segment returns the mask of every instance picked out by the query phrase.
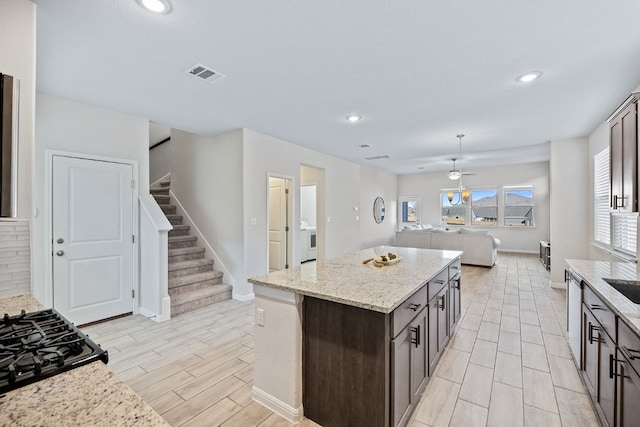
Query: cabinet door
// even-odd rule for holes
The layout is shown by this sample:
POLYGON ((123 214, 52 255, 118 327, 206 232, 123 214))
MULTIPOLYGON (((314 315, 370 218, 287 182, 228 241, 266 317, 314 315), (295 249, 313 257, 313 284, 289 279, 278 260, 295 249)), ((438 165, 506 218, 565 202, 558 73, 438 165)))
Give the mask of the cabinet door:
POLYGON ((449 288, 447 285, 438 295, 438 299, 437 304, 439 309, 438 318, 438 351, 441 352, 446 345, 449 339, 449 306, 448 308, 449 300, 449 288))
POLYGON ((459 319, 461 314, 460 287, 460 276, 450 282, 449 314, 449 335, 453 332, 455 325, 459 319))
POLYGON ((439 339, 438 332, 439 314, 438 299, 436 295, 428 304, 428 351, 429 373, 430 377, 432 375, 439 357, 439 345, 438 347, 439 339))
POLYGON ((617 417, 619 427, 637 426, 640 419, 640 387, 640 377, 630 365, 627 359, 620 353, 618 353, 618 376, 619 380, 618 385, 618 408, 617 417))
POLYGON ((582 341, 583 349, 583 364, 585 383, 589 392, 594 398, 596 397, 598 374, 598 337, 597 333, 598 323, 588 309, 584 306, 582 307, 583 323, 584 324, 582 341))
POLYGON ((422 311, 412 323, 410 329, 412 335, 412 393, 413 395, 412 402, 417 403, 423 390, 426 385, 428 377, 428 367, 427 332, 428 323, 427 322, 427 310, 423 309, 422 311))
POLYGON ((615 368, 615 344, 604 330, 597 331, 599 351, 598 386, 598 402, 609 426, 613 427, 615 425, 614 421, 615 415, 615 368))
POLYGON ((392 418, 394 427, 404 423, 410 412, 413 395, 411 384, 411 375, 412 365, 411 361, 412 345, 411 340, 412 336, 409 324, 392 342, 392 371, 391 375, 392 379, 392 400, 393 404, 392 411, 392 418))
POLYGON ((633 103, 626 108, 622 113, 620 119, 622 126, 622 190, 624 201, 624 206, 621 210, 627 212, 637 211, 637 191, 636 187, 637 171, 637 121, 636 108, 637 104, 633 103))
POLYGON ((628 212, 637 211, 637 126, 636 103, 631 103, 610 122, 610 170, 611 192, 611 208, 620 212, 628 212))

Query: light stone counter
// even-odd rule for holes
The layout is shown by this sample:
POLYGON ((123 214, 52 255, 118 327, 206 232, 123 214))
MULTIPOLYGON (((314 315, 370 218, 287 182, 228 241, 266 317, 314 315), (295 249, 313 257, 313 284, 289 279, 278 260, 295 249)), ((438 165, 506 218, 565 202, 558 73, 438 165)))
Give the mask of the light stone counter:
POLYGON ((377 268, 371 263, 363 265, 362 261, 376 256, 373 249, 363 250, 346 256, 313 263, 305 263, 298 267, 251 278, 249 282, 258 285, 289 291, 300 294, 389 314, 404 301, 457 258, 461 257, 462 252, 424 249, 389 247, 384 251, 399 255, 402 259, 397 264, 377 268))
POLYGON ((640 270, 638 265, 634 263, 579 260, 567 259, 566 262, 569 267, 586 281, 590 286, 604 301, 609 303, 609 305, 617 315, 621 317, 630 328, 640 335, 640 305, 634 303, 628 299, 614 288, 603 280, 602 278, 640 281, 640 270))
MULTIPOLYGON (((116 377, 103 362, 97 361, 11 391, 0 396, 0 426, 97 426, 168 426, 168 424, 129 387, 116 377)), ((18 296, 0 298, 0 314, 6 313, 10 315, 19 314, 22 309, 28 312, 44 309, 41 305, 30 293, 18 296)))

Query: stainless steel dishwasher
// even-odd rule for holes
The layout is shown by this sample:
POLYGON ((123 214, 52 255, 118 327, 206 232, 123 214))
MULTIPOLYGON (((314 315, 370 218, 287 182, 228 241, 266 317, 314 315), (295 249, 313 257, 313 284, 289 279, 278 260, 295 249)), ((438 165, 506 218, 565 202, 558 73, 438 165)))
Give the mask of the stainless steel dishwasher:
POLYGON ((569 345, 578 369, 582 370, 581 343, 582 298, 583 286, 581 278, 574 272, 569 269, 565 271, 565 277, 567 285, 567 329, 569 341, 569 345))

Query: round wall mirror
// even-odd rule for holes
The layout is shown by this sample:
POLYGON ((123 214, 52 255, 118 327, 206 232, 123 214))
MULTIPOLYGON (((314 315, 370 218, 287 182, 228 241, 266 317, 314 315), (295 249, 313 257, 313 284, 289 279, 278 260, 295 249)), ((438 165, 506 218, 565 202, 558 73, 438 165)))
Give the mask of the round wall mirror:
POLYGON ((384 201, 381 197, 377 197, 374 202, 373 210, 374 218, 376 222, 376 223, 380 223, 384 220, 385 214, 385 205, 384 201))

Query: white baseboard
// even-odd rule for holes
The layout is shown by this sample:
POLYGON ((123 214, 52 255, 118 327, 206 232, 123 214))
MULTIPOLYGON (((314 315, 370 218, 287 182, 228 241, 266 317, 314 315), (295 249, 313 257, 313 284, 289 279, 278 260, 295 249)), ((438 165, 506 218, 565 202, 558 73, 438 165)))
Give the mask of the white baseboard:
POLYGON ((139 307, 139 314, 140 314, 156 322, 162 322, 170 319, 171 317, 170 312, 171 314, 170 307, 170 297, 168 296, 163 298, 161 302, 162 310, 162 314, 155 313, 143 307, 139 307))
POLYGON ((253 386, 252 389, 252 398, 259 403, 293 423, 299 423, 304 419, 303 408, 302 406, 295 408, 290 406, 260 389, 253 386))
POLYGON ((162 182, 170 180, 171 176, 171 172, 170 172, 165 175, 157 180, 151 183, 149 187, 152 188, 157 185, 158 185, 162 182))
POLYGON ((550 287, 556 289, 566 289, 566 285, 567 286, 565 282, 550 282, 550 287))
POLYGON ((198 237, 198 240, 202 242, 205 247, 206 253, 213 257, 215 265, 215 268, 223 273, 223 282, 230 285, 235 289, 235 281, 227 268, 197 226, 174 193, 170 189, 170 196, 173 201, 175 201, 178 212, 184 219, 198 237))
POLYGON ((233 292, 232 293, 232 297, 234 300, 243 301, 247 301, 255 299, 255 295, 254 293, 246 294, 240 294, 233 292))

